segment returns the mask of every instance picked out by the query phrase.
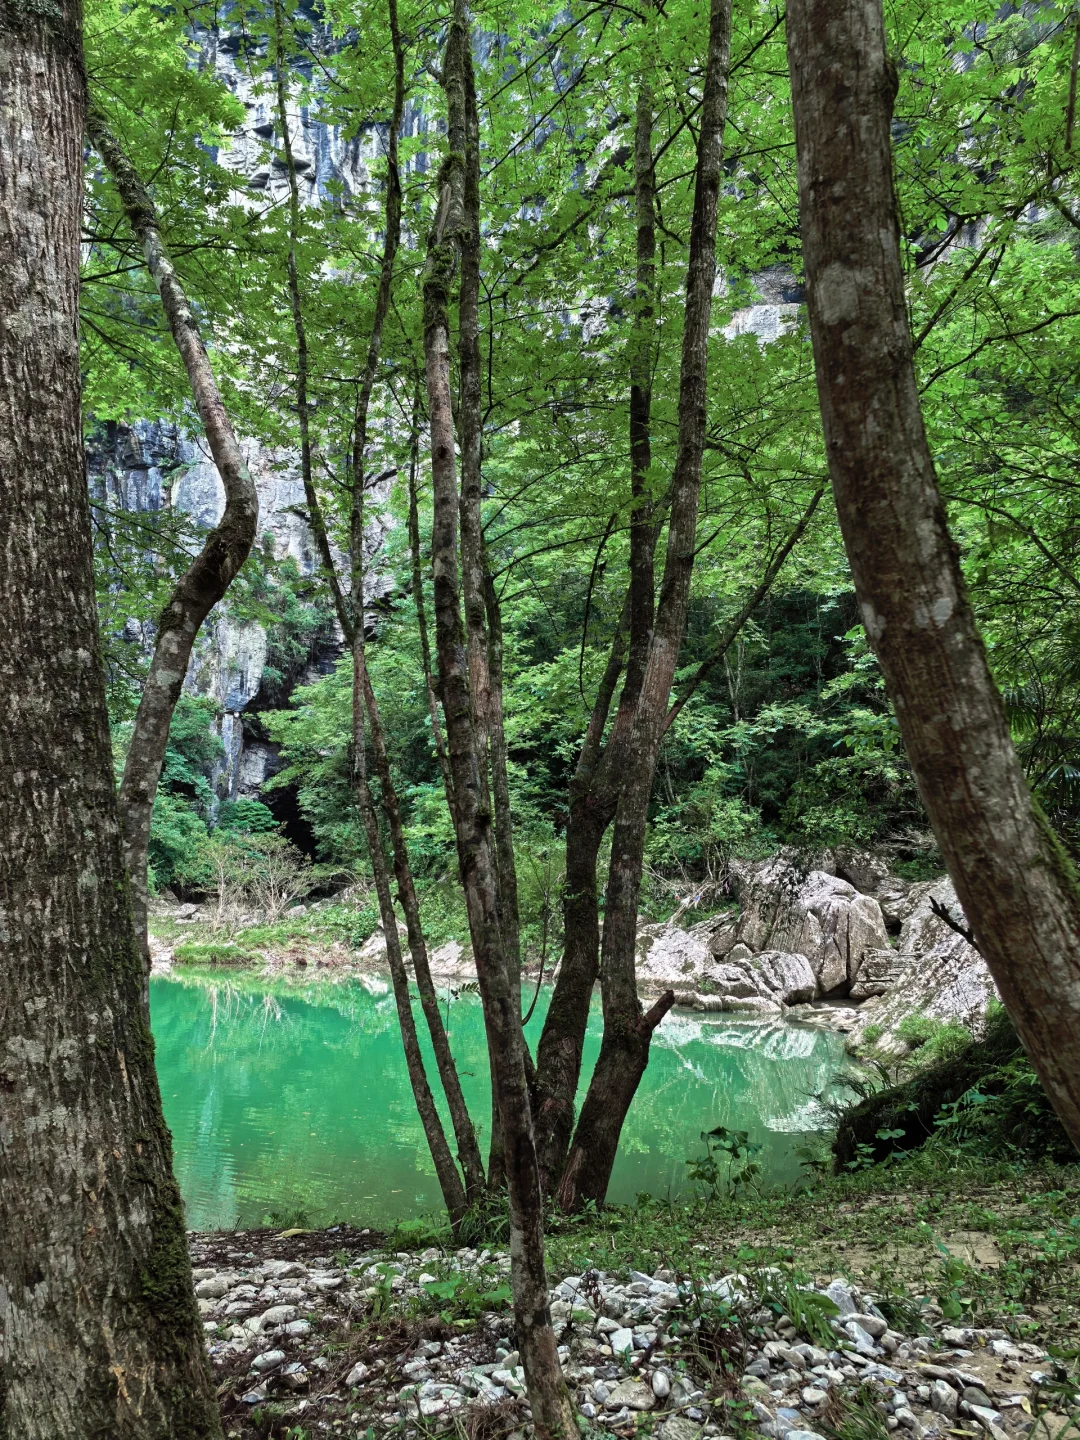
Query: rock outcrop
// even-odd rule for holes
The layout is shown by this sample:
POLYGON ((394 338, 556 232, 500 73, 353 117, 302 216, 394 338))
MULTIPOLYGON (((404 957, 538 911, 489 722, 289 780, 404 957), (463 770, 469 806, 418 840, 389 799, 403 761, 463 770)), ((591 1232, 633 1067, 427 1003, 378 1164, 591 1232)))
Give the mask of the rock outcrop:
POLYGON ((895 1031, 906 1016, 919 1012, 932 1019, 976 1026, 995 992, 985 962, 960 934, 934 913, 933 904, 943 905, 962 924, 963 917, 950 881, 910 883, 892 875, 872 856, 837 856, 838 875, 824 869, 800 870, 788 857, 778 855, 765 864, 745 867, 738 879, 739 911, 723 911, 688 930, 672 924, 641 926, 638 938, 637 970, 639 981, 649 987, 672 986, 680 1004, 746 1014, 774 1014, 800 1006, 806 1019, 822 1021, 834 1016, 837 1028, 851 1033, 850 1047, 866 1045, 870 1034, 878 1045, 894 1052, 907 1048, 895 1031), (899 925, 900 934, 893 943, 888 930, 899 925), (859 890, 857 880, 874 893, 859 890))
POLYGON ((866 1043, 866 1031, 872 1026, 878 1048, 898 1052, 908 1048, 895 1032, 906 1016, 919 1013, 937 1021, 958 1023, 976 1030, 996 989, 985 962, 977 950, 932 910, 934 900, 963 924, 963 914, 950 880, 946 879, 921 887, 914 908, 903 923, 897 953, 904 969, 880 995, 867 1001, 860 1013, 861 1023, 849 1042, 853 1047, 866 1043))
POLYGON ((889 940, 880 906, 873 897, 861 893, 849 882, 820 870, 811 870, 805 877, 782 855, 765 866, 740 887, 741 913, 735 937, 756 953, 771 949, 805 955, 813 968, 819 996, 846 995, 856 980, 866 951, 889 948, 889 940))

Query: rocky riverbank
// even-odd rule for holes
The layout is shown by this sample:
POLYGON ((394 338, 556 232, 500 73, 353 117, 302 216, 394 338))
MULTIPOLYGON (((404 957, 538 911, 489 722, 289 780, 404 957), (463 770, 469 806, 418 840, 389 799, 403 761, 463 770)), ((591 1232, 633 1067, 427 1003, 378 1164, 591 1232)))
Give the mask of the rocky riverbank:
MULTIPOLYGON (((901 1032, 904 1020, 915 1014, 977 1030, 995 990, 985 962, 961 932, 967 925, 949 880, 905 881, 872 856, 840 852, 819 857, 809 869, 790 855, 732 866, 729 905, 688 928, 677 920, 639 926, 637 972, 642 993, 674 988, 678 1005, 699 1010, 793 1019, 847 1033, 851 1050, 875 1049, 883 1055, 900 1055, 909 1048, 901 1032)), ((318 943, 296 934, 279 944, 247 945, 243 927, 215 951, 224 960, 231 954, 272 971, 296 967, 373 973, 385 970, 385 939, 378 929, 360 946, 318 943)), ((159 908, 168 935, 151 940, 156 968, 165 970, 195 948, 189 942, 208 939, 205 910, 189 905, 159 908)), ((453 939, 431 949, 431 971, 439 984, 460 988, 476 983, 470 948, 453 939)), ((294 925, 306 914, 317 919, 318 907, 290 911, 294 925)))
MULTIPOLYGON (((553 1267, 551 1305, 562 1361, 584 1426, 615 1435, 656 1434, 663 1440, 716 1440, 722 1436, 762 1436, 766 1440, 815 1440, 840 1433, 843 1420, 861 1417, 861 1436, 940 1440, 956 1434, 982 1440, 1059 1440, 1074 1396, 1058 1383, 1038 1320, 1013 1308, 1007 1326, 950 1324, 937 1303, 914 1293, 909 1304, 842 1276, 808 1278, 789 1265, 750 1263, 731 1271, 710 1264, 706 1245, 688 1246, 683 1256, 643 1270, 603 1267, 599 1236, 595 1266, 563 1274, 553 1267)), ((372 1232, 341 1226, 324 1231, 191 1236, 199 1303, 230 1436, 395 1433, 409 1437, 443 1432, 489 1437, 529 1436, 529 1412, 507 1299, 508 1256, 497 1248, 400 1251, 372 1232)))

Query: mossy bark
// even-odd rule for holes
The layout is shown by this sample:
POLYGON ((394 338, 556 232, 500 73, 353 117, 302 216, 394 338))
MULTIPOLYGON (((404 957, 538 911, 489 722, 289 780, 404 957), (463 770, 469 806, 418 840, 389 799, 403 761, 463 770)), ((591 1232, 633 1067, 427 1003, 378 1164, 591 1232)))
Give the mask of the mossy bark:
POLYGON ((888 57, 881 0, 791 0, 786 16, 798 159, 800 218, 817 383, 834 496, 864 626, 883 673, 910 763, 938 843, 975 938, 1044 1087, 1073 1142, 1080 1148, 1080 887, 1074 867, 1030 794, 969 600, 923 423, 915 372, 892 173, 891 122, 898 77, 888 57))
POLYGON ((0 599, 5 617, 0 642, 0 1077, 0 1434, 27 1440, 220 1440, 221 1426, 192 1286, 183 1214, 155 1071, 115 790, 93 582, 91 529, 82 444, 77 311, 85 105, 79 6, 66 0, 31 10, 0 3, 0 477, 0 599))

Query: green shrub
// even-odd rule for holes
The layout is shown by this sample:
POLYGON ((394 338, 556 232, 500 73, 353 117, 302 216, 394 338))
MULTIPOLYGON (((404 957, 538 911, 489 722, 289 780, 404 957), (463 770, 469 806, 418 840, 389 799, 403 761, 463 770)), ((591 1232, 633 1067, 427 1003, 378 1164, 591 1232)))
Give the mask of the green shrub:
POLYGON ((269 833, 277 828, 277 822, 271 810, 262 802, 244 797, 223 802, 219 809, 216 828, 230 833, 247 834, 269 833))
POLYGON ((159 788, 153 807, 148 851, 150 889, 155 892, 167 886, 176 884, 182 887, 203 888, 212 882, 212 873, 206 824, 193 803, 181 795, 159 788))
POLYGON ((228 942, 186 942, 174 947, 174 958, 180 964, 238 966, 261 964, 262 957, 256 952, 228 942))

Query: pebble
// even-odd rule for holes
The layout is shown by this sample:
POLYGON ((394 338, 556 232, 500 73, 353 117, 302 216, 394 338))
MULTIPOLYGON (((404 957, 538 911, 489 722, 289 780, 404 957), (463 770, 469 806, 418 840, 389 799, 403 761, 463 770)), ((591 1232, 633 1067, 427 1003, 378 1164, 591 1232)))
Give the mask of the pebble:
MULTIPOLYGON (((764 1440, 822 1440, 807 1428, 833 1393, 842 1396, 847 1385, 868 1385, 888 1431, 904 1430, 906 1440, 943 1440, 956 1424, 983 1431, 984 1440, 1018 1440, 1026 1425, 1021 1408, 1027 1367, 1004 1382, 1022 1393, 998 1399, 987 1377, 955 1368, 965 1355, 991 1357, 1010 1371, 1046 1357, 1041 1348, 1013 1343, 1003 1332, 936 1325, 934 1335, 908 1337, 890 1328, 870 1295, 837 1278, 823 1292, 837 1307, 834 1349, 807 1342, 787 1316, 762 1308, 758 1278, 732 1273, 696 1286, 738 1309, 756 1344, 744 1357, 740 1386, 753 1427, 764 1440), (938 1354, 939 1336, 951 1349, 938 1354)), ((446 1257, 433 1250, 420 1254, 366 1255, 336 1268, 328 1257, 310 1262, 272 1261, 247 1268, 239 1251, 231 1268, 202 1268, 195 1273, 211 1358, 253 1355, 243 1398, 248 1405, 284 1396, 298 1415, 312 1400, 297 1394, 330 1368, 318 1322, 323 1314, 335 1325, 391 1281, 403 1304, 422 1297, 422 1276, 446 1277, 446 1257), (272 1332, 279 1345, 266 1350, 272 1332)), ((557 1332, 574 1322, 559 1350, 582 1420, 607 1430, 633 1429, 650 1411, 657 1440, 721 1440, 722 1410, 714 1411, 693 1376, 660 1364, 675 1310, 688 1292, 672 1271, 632 1272, 629 1279, 597 1270, 561 1279, 549 1296, 557 1332), (643 1353, 657 1349, 656 1359, 646 1365, 643 1353)), ((338 1383, 339 1398, 362 1386, 375 1436, 424 1420, 443 1430, 462 1407, 527 1397, 509 1314, 481 1318, 495 1343, 496 1362, 478 1363, 470 1334, 415 1343, 399 1371, 359 1360, 338 1383), (387 1374, 399 1375, 398 1388, 388 1390, 387 1374)), ((465 1249, 448 1260, 451 1271, 506 1275, 508 1260, 502 1255, 465 1249)), ((525 1440, 526 1406, 519 1402, 517 1426, 507 1440, 525 1440)))
POLYGON ((251 1363, 251 1368, 257 1372, 262 1373, 275 1369, 282 1365, 286 1359, 285 1351, 277 1349, 272 1349, 256 1356, 251 1363))
POLYGON ((657 1402, 657 1397, 651 1387, 636 1379, 628 1379, 621 1382, 611 1393, 606 1403, 608 1409, 620 1409, 624 1407, 640 1412, 653 1409, 657 1402))
POLYGON ((933 1411, 950 1419, 955 1419, 958 1411, 959 1398, 957 1392, 947 1380, 935 1379, 930 1388, 930 1403, 933 1411))

